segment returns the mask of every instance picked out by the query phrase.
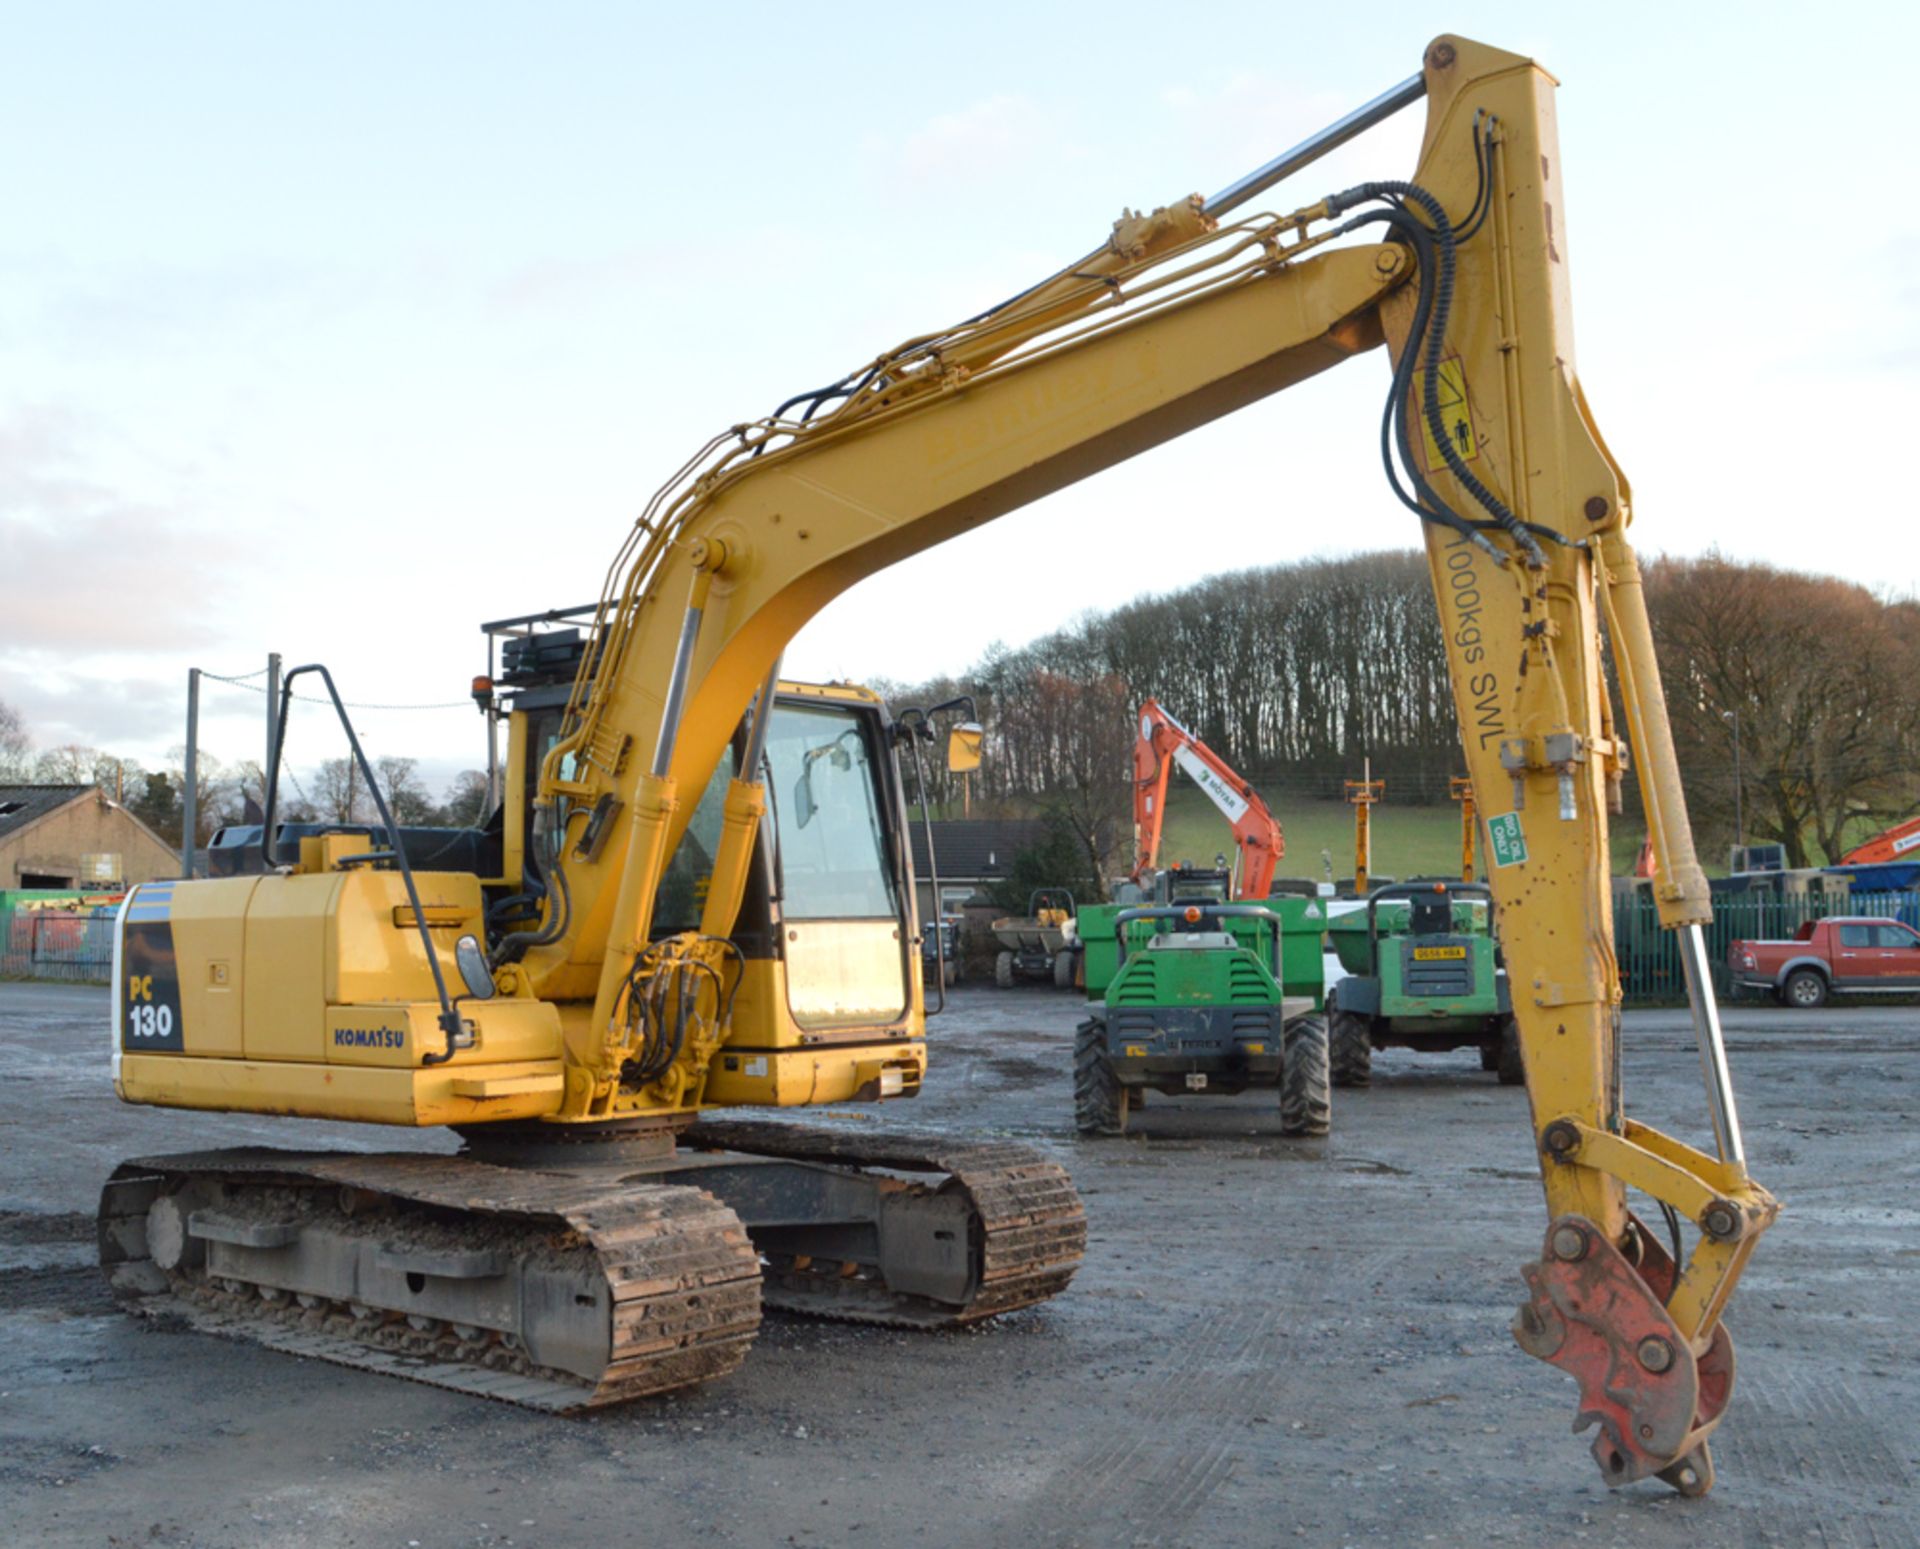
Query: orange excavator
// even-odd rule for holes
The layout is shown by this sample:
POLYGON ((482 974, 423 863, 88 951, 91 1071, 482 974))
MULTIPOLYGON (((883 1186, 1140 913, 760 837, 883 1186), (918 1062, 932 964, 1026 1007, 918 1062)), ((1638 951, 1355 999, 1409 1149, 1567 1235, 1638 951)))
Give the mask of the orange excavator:
POLYGON ((1156 699, 1148 698, 1140 710, 1134 756, 1134 809, 1137 856, 1131 879, 1142 884, 1157 867, 1164 823, 1167 786, 1174 764, 1185 770, 1232 826, 1240 856, 1233 870, 1238 881, 1233 896, 1240 900, 1266 900, 1275 870, 1286 849, 1281 825, 1258 793, 1217 754, 1159 705, 1156 699))

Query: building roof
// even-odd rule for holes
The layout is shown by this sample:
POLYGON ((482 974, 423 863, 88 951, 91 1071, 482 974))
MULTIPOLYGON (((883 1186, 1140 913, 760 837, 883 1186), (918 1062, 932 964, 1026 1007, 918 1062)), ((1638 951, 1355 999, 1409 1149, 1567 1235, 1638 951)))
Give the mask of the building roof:
MULTIPOLYGON (((1015 856, 1022 850, 1043 842, 1048 828, 1044 819, 934 821, 931 825, 942 882, 983 880, 1007 876, 1015 856)), ((929 874, 925 829, 916 819, 909 824, 916 875, 923 878, 929 874)))
POLYGON ((166 841, 124 804, 113 800, 100 787, 86 784, 0 785, 0 841, 5 841, 82 797, 93 796, 122 817, 157 846, 170 854, 178 854, 166 841))
POLYGON ((0 785, 0 839, 26 827, 93 790, 93 786, 76 784, 53 785, 0 785))

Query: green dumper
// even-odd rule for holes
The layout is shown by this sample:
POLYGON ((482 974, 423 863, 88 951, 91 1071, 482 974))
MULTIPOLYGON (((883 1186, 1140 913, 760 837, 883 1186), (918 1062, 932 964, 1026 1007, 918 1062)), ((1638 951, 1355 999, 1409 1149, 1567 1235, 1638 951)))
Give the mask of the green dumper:
POLYGON ((1328 999, 1332 1083, 1345 1088, 1369 1085, 1373 1049, 1397 1045, 1428 1053, 1475 1047, 1483 1070, 1496 1073, 1502 1085, 1520 1085, 1524 1078, 1507 980, 1491 927, 1492 898, 1484 884, 1425 881, 1380 888, 1359 907, 1328 920, 1327 937, 1348 977, 1337 982, 1328 999))
POLYGON ((1255 1087, 1278 1088, 1283 1135, 1326 1135, 1331 1117, 1321 940, 1326 906, 1317 899, 1279 898, 1258 902, 1226 902, 1224 880, 1176 872, 1177 885, 1152 904, 1087 906, 1077 916, 1085 983, 1093 1014, 1077 1028, 1075 1050, 1075 1118, 1081 1134, 1123 1134, 1129 1113, 1143 1107, 1148 1089, 1170 1094, 1233 1094, 1255 1087))

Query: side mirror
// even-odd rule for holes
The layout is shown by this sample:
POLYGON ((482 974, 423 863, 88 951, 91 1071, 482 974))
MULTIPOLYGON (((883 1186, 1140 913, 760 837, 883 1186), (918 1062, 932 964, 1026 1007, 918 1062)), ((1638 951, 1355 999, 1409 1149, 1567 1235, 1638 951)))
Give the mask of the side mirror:
POLYGON ((497 995, 497 989, 488 964, 486 953, 478 938, 469 933, 458 938, 455 947, 456 966, 469 997, 480 1000, 489 1000, 497 995))
POLYGON ((811 781, 811 765, 796 781, 794 796, 797 828, 805 828, 818 810, 811 781))
POLYGON ((968 773, 980 767, 984 742, 984 730, 978 723, 957 723, 949 729, 947 744, 947 767, 951 773, 968 773))

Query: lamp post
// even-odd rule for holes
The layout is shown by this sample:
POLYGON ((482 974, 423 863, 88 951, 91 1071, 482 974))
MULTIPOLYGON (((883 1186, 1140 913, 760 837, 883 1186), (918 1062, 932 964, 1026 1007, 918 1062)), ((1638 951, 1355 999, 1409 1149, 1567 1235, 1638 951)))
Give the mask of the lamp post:
POLYGON ((1740 717, 1738 709, 1722 711, 1722 719, 1729 722, 1732 730, 1736 810, 1736 844, 1744 847, 1743 785, 1741 761, 1740 717))

